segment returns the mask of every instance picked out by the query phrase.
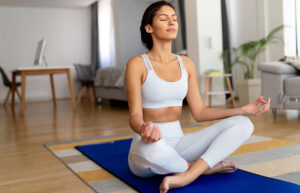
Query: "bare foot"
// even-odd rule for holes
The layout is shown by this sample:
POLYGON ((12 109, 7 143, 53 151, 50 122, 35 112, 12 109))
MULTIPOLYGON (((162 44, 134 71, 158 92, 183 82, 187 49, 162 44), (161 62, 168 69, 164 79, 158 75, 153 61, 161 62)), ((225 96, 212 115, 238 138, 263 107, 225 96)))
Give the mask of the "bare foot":
MULTIPOLYGON (((166 193, 169 189, 182 187, 187 185, 193 181, 193 180, 187 177, 187 171, 180 173, 172 174, 174 175, 165 177, 159 187, 160 193, 166 193)), ((210 175, 216 173, 230 173, 234 172, 237 168, 236 164, 232 162, 228 162, 222 161, 212 168, 207 169, 203 174, 206 175, 210 175)), ((193 163, 193 162, 189 163, 188 162, 188 167, 190 170, 190 168, 193 163)))
POLYGON ((160 191, 160 193, 166 193, 169 189, 181 187, 185 186, 187 184, 184 181, 184 175, 171 175, 173 176, 169 176, 165 177, 160 185, 159 189, 160 191))
POLYGON ((210 168, 203 173, 203 175, 209 175, 217 173, 231 173, 238 169, 237 168, 236 164, 233 162, 228 162, 222 161, 216 165, 212 168, 210 168))

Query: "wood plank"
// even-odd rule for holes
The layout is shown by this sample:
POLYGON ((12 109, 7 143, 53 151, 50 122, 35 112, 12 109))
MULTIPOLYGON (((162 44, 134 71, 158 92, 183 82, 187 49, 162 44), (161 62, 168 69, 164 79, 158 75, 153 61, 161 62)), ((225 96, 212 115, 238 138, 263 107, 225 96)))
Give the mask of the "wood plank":
MULTIPOLYGON (((81 139, 93 137, 126 134, 132 131, 128 125, 128 121, 129 116, 127 107, 121 105, 117 107, 104 106, 97 106, 93 104, 88 100, 84 100, 77 104, 77 110, 75 114, 70 106, 70 99, 64 100, 57 100, 57 108, 53 107, 52 101, 42 102, 27 103, 26 112, 26 116, 21 116, 17 113, 15 115, 11 108, 0 107, 0 188, 1 192, 27 192, 38 193, 42 192, 63 193, 90 193, 94 192, 57 159, 54 155, 45 148, 43 144, 49 142, 81 139)), ((250 116, 255 128, 254 134, 272 138, 290 141, 300 143, 300 122, 297 111, 292 111, 278 110, 277 117, 273 117, 270 111, 260 116, 250 116)), ((185 104, 182 111, 182 115, 180 121, 183 126, 198 124, 193 118, 189 109, 185 104)), ((216 122, 217 121, 203 122, 203 128, 216 122)), ((15 107, 17 112, 19 112, 21 105, 16 102, 15 107)), ((229 104, 225 107, 231 108, 233 104, 229 104)))

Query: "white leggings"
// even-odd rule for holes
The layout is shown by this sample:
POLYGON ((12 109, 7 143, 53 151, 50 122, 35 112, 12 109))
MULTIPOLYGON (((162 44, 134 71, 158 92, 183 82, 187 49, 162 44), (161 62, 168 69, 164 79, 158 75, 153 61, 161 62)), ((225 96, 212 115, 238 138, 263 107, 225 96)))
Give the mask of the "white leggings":
POLYGON ((128 158, 129 167, 133 174, 140 177, 150 177, 157 174, 161 175, 166 174, 183 172, 187 170, 188 166, 187 162, 197 161, 201 157, 211 168, 213 167, 232 153, 250 137, 253 131, 253 125, 249 118, 245 116, 233 116, 222 120, 206 128, 196 132, 185 135, 183 134, 179 120, 170 122, 160 123, 151 123, 151 129, 154 124, 158 126, 162 134, 162 139, 153 143, 146 143, 142 141, 140 135, 136 134, 135 135, 131 144, 130 150, 128 158))

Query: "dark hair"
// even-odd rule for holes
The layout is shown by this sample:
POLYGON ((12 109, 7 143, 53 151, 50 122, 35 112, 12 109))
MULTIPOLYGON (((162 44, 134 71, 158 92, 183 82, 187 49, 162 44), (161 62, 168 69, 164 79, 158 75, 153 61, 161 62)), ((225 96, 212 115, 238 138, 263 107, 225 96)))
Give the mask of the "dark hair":
POLYGON ((146 46, 148 50, 151 50, 153 46, 153 42, 151 34, 147 33, 145 29, 145 26, 149 24, 150 25, 152 25, 152 22, 155 14, 157 10, 158 10, 163 6, 168 6, 174 9, 175 10, 171 3, 164 1, 159 1, 154 3, 153 3, 149 6, 148 6, 143 15, 143 16, 140 27, 141 37, 142 43, 146 46))

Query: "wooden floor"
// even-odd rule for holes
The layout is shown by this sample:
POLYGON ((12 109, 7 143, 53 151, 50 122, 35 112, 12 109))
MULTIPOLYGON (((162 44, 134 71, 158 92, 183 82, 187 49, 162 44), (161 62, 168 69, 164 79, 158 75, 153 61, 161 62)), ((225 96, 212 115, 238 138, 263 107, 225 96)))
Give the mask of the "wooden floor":
MULTIPOLYGON (((94 192, 68 169, 43 146, 44 143, 50 142, 79 139, 100 136, 107 136, 117 134, 125 134, 131 131, 128 125, 128 111, 127 106, 121 103, 114 103, 110 106, 96 106, 85 100, 78 104, 76 113, 72 112, 71 104, 69 100, 60 100, 55 108, 51 102, 35 103, 27 103, 25 117, 20 116, 20 105, 16 106, 15 112, 8 106, 5 108, 0 106, 0 192, 7 193, 14 193, 18 192, 27 193, 87 193, 94 192)), ((297 111, 293 110, 285 111, 278 111, 278 115, 275 119, 270 111, 261 116, 255 117, 250 117, 254 124, 255 128, 254 134, 269 137, 291 141, 300 142, 300 119, 297 111)), ((184 106, 181 121, 182 126, 193 124, 197 123, 192 117, 187 106, 184 106)), ((213 122, 204 122, 205 127, 213 122)))

